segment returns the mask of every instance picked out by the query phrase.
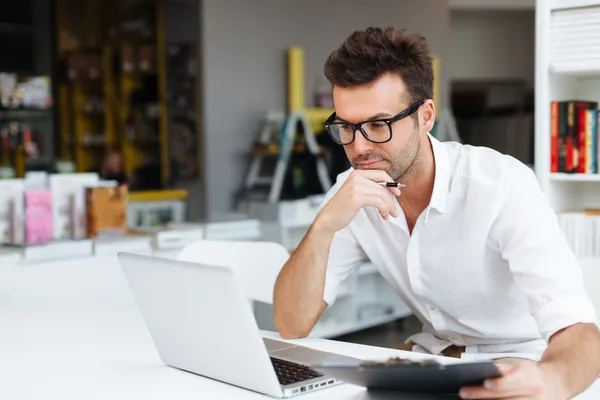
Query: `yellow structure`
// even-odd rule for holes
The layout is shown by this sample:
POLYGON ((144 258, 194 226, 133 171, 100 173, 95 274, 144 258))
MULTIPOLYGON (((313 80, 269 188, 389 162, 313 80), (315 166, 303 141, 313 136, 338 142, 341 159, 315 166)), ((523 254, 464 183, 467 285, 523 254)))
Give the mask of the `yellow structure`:
POLYGON ((436 110, 440 110, 441 105, 439 101, 439 61, 438 57, 433 57, 433 62, 432 64, 434 76, 434 93, 433 98, 436 109, 436 110))
POLYGON ((335 110, 327 108, 306 108, 304 89, 305 85, 304 60, 304 50, 299 47, 291 47, 288 51, 288 106, 289 112, 300 111, 304 111, 314 133, 318 133, 324 129, 323 125, 326 120, 335 110))
MULTIPOLYGON (((114 17, 114 11, 120 9, 122 0, 91 0, 83 2, 74 0, 57 0, 56 7, 58 34, 58 59, 71 72, 85 56, 90 57, 83 62, 89 70, 91 61, 96 55, 101 61, 97 77, 78 73, 73 77, 68 76, 58 84, 58 118, 60 125, 60 158, 73 160, 78 172, 97 170, 104 155, 109 148, 119 150, 123 156, 124 172, 129 177, 147 160, 159 160, 161 167, 161 182, 166 185, 170 176, 167 126, 166 81, 166 48, 164 25, 164 2, 156 0, 152 7, 156 22, 154 43, 117 36, 117 40, 108 38, 109 27, 103 22, 114 17), (156 138, 133 138, 127 133, 128 119, 134 110, 131 98, 132 93, 142 87, 143 79, 149 76, 157 79, 158 97, 156 101, 158 134, 156 138), (123 69, 126 50, 139 51, 142 45, 154 47, 151 64, 156 64, 152 72, 123 69), (102 109, 91 112, 83 112, 93 95, 103 100, 102 109), (75 35, 83 28, 81 38, 75 35), (115 68, 118 59, 122 64, 115 68)), ((127 15, 136 15, 137 9, 131 9, 127 15)))
POLYGON ((188 190, 179 189, 177 190, 172 190, 150 191, 133 192, 129 194, 129 200, 132 201, 142 202, 143 201, 158 201, 181 200, 185 200, 188 196, 188 190))

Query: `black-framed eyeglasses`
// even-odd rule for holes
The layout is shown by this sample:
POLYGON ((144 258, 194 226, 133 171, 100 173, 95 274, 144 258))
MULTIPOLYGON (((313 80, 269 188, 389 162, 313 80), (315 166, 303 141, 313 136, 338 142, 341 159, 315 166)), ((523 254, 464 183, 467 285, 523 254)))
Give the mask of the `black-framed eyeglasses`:
POLYGON ((391 118, 369 120, 355 124, 339 121, 335 121, 336 117, 335 111, 325 122, 325 128, 334 141, 341 145, 350 145, 355 139, 355 132, 358 129, 366 139, 374 143, 384 143, 390 141, 392 137, 392 124, 415 113, 426 100, 421 100, 414 103, 407 108, 391 118))

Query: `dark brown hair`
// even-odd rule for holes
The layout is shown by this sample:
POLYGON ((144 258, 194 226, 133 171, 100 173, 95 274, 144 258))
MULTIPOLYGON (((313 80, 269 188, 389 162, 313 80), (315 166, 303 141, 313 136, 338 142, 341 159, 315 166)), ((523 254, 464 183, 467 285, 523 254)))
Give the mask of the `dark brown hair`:
POLYGON ((324 70, 325 75, 332 85, 342 87, 348 87, 362 85, 370 83, 387 73, 398 74, 407 87, 410 103, 424 99, 433 99, 433 74, 432 61, 426 39, 418 34, 409 34, 404 30, 398 30, 391 27, 385 29, 370 27, 363 31, 354 31, 338 49, 332 52, 325 63, 324 70))

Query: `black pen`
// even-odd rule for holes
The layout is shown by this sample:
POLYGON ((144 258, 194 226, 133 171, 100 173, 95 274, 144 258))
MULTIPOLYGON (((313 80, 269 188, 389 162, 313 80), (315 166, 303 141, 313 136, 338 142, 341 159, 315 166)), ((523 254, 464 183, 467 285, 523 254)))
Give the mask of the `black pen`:
POLYGON ((400 183, 392 182, 378 182, 378 184, 388 188, 394 187, 399 188, 405 187, 406 185, 400 183))

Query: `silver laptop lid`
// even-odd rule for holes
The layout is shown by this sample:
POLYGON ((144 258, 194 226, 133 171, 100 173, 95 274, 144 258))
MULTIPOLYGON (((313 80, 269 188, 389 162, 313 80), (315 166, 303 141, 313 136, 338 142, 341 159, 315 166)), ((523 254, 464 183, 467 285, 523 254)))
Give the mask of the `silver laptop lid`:
POLYGON ((265 348, 250 306, 234 273, 228 268, 125 253, 119 253, 118 257, 134 297, 160 356, 167 365, 276 397, 281 397, 282 391, 265 348))

